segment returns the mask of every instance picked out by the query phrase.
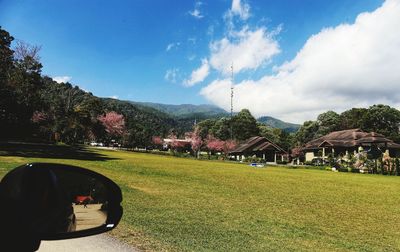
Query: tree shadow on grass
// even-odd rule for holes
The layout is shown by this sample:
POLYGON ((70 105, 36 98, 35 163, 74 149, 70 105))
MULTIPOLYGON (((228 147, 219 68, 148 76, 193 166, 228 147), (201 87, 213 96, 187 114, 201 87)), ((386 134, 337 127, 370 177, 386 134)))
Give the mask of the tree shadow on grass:
POLYGON ((32 158, 43 158, 66 159, 70 159, 90 161, 99 161, 114 160, 117 158, 112 158, 95 152, 84 146, 63 146, 48 144, 34 143, 0 142, 0 156, 14 156, 32 158))

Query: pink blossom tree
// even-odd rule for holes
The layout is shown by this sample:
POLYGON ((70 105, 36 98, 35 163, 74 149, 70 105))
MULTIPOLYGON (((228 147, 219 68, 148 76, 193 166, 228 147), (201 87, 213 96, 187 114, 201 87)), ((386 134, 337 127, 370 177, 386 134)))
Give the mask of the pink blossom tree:
POLYGON ((32 116, 31 119, 32 122, 35 123, 39 123, 44 121, 48 119, 48 117, 46 113, 44 112, 39 111, 35 111, 32 116))
POLYGON ((153 136, 152 138, 152 142, 157 148, 161 148, 163 145, 163 139, 159 136, 153 136))
POLYGON ((234 150, 237 146, 237 142, 233 140, 227 140, 224 142, 224 146, 223 151, 225 155, 226 157, 230 151, 234 150))
POLYGON ((300 162, 300 160, 304 155, 303 149, 300 147, 296 147, 292 149, 291 148, 291 152, 290 157, 291 155, 292 160, 296 160, 298 165, 300 162))
POLYGON ((216 138, 211 135, 208 135, 207 139, 207 143, 206 145, 208 150, 212 152, 223 152, 225 156, 227 156, 229 152, 236 148, 237 144, 236 142, 232 140, 228 140, 224 141, 216 138))
POLYGON ((224 147, 224 141, 218 139, 211 135, 208 135, 207 138, 206 142, 206 146, 209 151, 213 151, 217 152, 219 151, 223 151, 224 147))
POLYGON ((124 135, 126 131, 125 126, 125 120, 123 115, 117 113, 117 112, 113 111, 109 112, 104 115, 98 116, 98 118, 97 118, 102 124, 105 128, 106 132, 111 136, 120 137, 124 135))
POLYGON ((297 158, 303 155, 304 155, 303 151, 301 147, 296 147, 292 149, 291 152, 291 157, 295 157, 297 158))
POLYGON ((200 152, 202 145, 203 147, 203 141, 200 135, 200 130, 197 126, 193 132, 186 133, 186 136, 185 136, 190 142, 191 148, 194 154, 198 159, 199 157, 200 152))

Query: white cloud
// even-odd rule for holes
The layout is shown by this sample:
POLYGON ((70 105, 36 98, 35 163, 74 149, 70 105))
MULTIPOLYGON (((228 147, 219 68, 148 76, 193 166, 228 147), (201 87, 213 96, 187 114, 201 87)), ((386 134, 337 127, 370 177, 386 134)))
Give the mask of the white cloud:
POLYGON ((175 42, 177 43, 171 43, 167 45, 166 50, 167 52, 173 49, 174 48, 178 48, 180 46, 180 42, 175 42))
POLYGON ((267 32, 265 28, 260 28, 251 32, 246 26, 241 31, 233 33, 233 38, 224 37, 223 39, 212 42, 210 46, 211 53, 210 60, 210 64, 211 66, 224 74, 228 74, 230 71, 230 67, 233 61, 234 63, 234 72, 236 73, 245 70, 256 69, 264 63, 267 63, 272 57, 280 52, 279 45, 272 35, 267 32))
POLYGON ((172 83, 176 83, 177 81, 177 80, 179 73, 179 69, 177 68, 171 68, 173 69, 168 69, 165 74, 164 77, 165 80, 172 83))
POLYGON ((200 12, 198 9, 194 9, 193 11, 189 11, 189 14, 194 17, 198 19, 200 19, 204 17, 200 12))
POLYGON ((245 20, 249 18, 250 16, 250 5, 244 2, 242 4, 241 0, 233 0, 230 12, 234 15, 238 15, 242 20, 245 20))
MULTIPOLYGON (((255 29, 250 29, 246 24, 239 30, 235 30, 232 25, 228 28, 228 32, 222 39, 211 41, 209 47, 210 54, 207 59, 203 63, 201 67, 193 71, 190 78, 184 82, 184 86, 192 86, 203 81, 209 74, 210 70, 215 70, 223 75, 227 75, 231 73, 231 67, 233 62, 233 67, 234 73, 257 69, 261 66, 270 62, 272 57, 280 52, 279 43, 275 40, 275 36, 281 31, 281 25, 274 31, 268 32, 266 28, 262 27, 255 29)), ((233 17, 238 15, 244 19, 248 19, 250 7, 247 3, 243 3, 233 0, 231 8, 225 14, 224 19, 228 14, 232 22, 233 17)), ((214 28, 212 25, 208 27, 209 36, 213 32, 214 28)))
POLYGON ((228 31, 234 31, 235 29, 235 23, 240 23, 240 21, 244 22, 245 21, 251 16, 250 11, 250 5, 247 3, 240 0, 232 0, 232 4, 230 9, 229 10, 225 12, 224 17, 225 24, 227 27, 228 31))
POLYGON ((192 86, 203 81, 209 75, 210 67, 207 59, 203 59, 202 61, 202 65, 197 69, 192 72, 190 79, 184 81, 184 85, 187 86, 192 86))
MULTIPOLYGON (((276 68, 276 73, 272 75, 267 75, 257 80, 245 80, 235 86, 234 106, 236 111, 242 108, 249 108, 256 116, 269 115, 293 122, 302 122, 309 119, 315 119, 319 113, 332 109, 339 112, 352 107, 363 107, 378 103, 384 103, 396 107, 400 107, 400 95, 398 91, 400 82, 399 64, 400 60, 400 0, 387 0, 381 7, 372 12, 360 14, 353 24, 342 24, 335 27, 325 29, 310 37, 294 59, 276 68)), ((227 79, 217 79, 202 89, 201 94, 215 104, 227 109, 231 106, 229 93, 230 83, 227 79)), ((210 64, 221 68, 222 64, 211 61, 210 64)), ((221 47, 229 42, 221 42, 217 47, 221 47)))
POLYGON ((200 10, 200 6, 202 5, 202 2, 198 1, 195 4, 195 6, 193 10, 188 12, 190 15, 197 19, 200 19, 204 17, 204 15, 202 14, 200 10))
POLYGON ((57 76, 52 78, 52 79, 58 83, 64 83, 68 82, 73 78, 69 76, 57 76))
POLYGON ((114 95, 109 98, 116 99, 120 98, 116 95, 114 95))

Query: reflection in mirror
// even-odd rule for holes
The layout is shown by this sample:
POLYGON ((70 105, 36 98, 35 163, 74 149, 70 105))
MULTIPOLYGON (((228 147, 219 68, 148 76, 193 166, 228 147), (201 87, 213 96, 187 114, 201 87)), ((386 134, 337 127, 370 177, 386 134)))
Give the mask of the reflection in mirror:
POLYGON ((84 230, 101 226, 101 225, 105 224, 107 217, 107 193, 104 184, 100 181, 85 174, 70 172, 67 170, 55 170, 54 173, 58 180, 62 192, 67 198, 67 202, 72 206, 73 214, 67 217, 70 223, 70 227, 67 228, 67 232, 84 230))
POLYGON ((107 207, 109 193, 106 186, 100 179, 73 169, 54 169, 45 166, 31 167, 29 165, 17 168, 8 174, 2 181, 2 199, 7 202, 7 208, 10 210, 7 217, 13 228, 17 229, 21 229, 39 234, 59 234, 90 229, 101 226, 106 223, 108 211, 107 207))

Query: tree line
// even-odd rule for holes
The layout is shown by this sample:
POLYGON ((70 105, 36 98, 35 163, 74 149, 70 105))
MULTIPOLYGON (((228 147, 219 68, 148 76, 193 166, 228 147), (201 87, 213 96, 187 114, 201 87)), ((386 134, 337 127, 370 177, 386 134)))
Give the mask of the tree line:
POLYGON ((171 129, 179 128, 179 123, 168 115, 153 109, 134 105, 128 102, 112 99, 100 98, 69 83, 57 83, 51 78, 42 74, 42 66, 39 55, 40 47, 17 41, 5 30, 0 27, 0 139, 5 140, 16 139, 21 140, 54 142, 58 141, 70 144, 82 143, 86 141, 94 141, 109 142, 112 138, 129 146, 144 146, 151 143, 151 136, 156 135, 167 135, 171 129))
POLYGON ((309 141, 335 131, 359 128, 367 132, 376 132, 382 134, 387 137, 396 142, 400 141, 399 127, 400 125, 400 111, 387 105, 379 104, 377 105, 373 105, 368 108, 353 108, 345 111, 339 114, 333 111, 328 111, 319 115, 315 121, 305 121, 295 135, 295 141, 292 143, 296 146, 300 146, 309 141))

